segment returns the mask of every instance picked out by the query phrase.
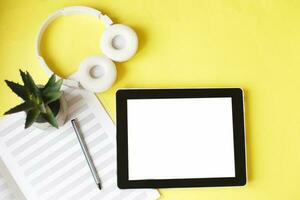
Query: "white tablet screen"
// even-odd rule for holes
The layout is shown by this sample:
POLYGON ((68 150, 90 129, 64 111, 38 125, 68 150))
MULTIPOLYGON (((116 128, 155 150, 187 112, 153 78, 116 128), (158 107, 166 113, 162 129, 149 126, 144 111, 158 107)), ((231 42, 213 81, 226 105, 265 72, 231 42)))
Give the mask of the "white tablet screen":
POLYGON ((127 100, 128 126, 128 180, 161 179, 207 178, 235 177, 234 149, 233 136, 232 105, 230 96, 220 98, 185 98, 163 99, 131 99, 127 100))

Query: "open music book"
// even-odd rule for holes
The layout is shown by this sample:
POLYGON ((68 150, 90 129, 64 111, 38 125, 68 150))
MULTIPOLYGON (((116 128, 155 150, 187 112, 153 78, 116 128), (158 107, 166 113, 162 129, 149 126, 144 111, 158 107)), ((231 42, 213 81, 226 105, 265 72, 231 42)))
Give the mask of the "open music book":
POLYGON ((137 189, 121 190, 117 187, 116 170, 116 139, 115 126, 103 107, 93 93, 78 89, 65 89, 65 95, 68 105, 68 119, 77 118, 88 147, 102 182, 103 189, 100 191, 95 183, 70 122, 67 122, 64 126, 57 129, 52 128, 46 131, 31 127, 25 130, 24 127, 24 114, 22 113, 11 115, 0 120, 0 155, 2 166, 0 164, 0 199, 7 200, 25 199, 28 200, 93 200, 100 199, 123 200, 153 200, 159 198, 159 194, 157 190, 145 189, 137 189))

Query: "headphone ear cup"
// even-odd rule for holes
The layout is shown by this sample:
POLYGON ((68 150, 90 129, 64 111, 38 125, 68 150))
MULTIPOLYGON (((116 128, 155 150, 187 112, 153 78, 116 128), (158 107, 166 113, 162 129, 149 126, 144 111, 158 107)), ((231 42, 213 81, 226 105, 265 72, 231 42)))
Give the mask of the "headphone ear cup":
POLYGON ((102 92, 107 90, 108 89, 112 86, 116 79, 117 73, 116 67, 115 65, 110 59, 103 55, 104 56, 92 56, 85 59, 80 63, 79 74, 79 81, 82 87, 93 92, 102 92))
POLYGON ((138 45, 138 40, 137 35, 133 29, 125 25, 119 24, 116 24, 109 26, 104 32, 101 38, 100 45, 101 48, 103 53, 108 57, 113 60, 118 62, 122 62, 127 60, 129 59, 136 53, 138 45))

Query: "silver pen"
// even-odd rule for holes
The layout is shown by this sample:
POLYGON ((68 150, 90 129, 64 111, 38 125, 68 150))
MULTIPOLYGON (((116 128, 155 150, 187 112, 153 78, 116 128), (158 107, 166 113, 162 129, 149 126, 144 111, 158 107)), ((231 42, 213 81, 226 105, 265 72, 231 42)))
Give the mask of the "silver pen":
POLYGON ((94 179, 96 183, 97 184, 99 189, 101 190, 101 181, 98 174, 89 152, 86 144, 82 134, 81 133, 79 129, 77 124, 76 119, 72 119, 71 122, 77 137, 83 152, 94 179))

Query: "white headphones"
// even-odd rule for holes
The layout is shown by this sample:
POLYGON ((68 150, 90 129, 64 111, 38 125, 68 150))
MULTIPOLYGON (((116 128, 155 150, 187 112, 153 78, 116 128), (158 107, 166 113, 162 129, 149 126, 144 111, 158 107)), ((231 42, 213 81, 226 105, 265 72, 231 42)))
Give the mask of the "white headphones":
POLYGON ((116 67, 113 61, 122 62, 131 58, 136 52, 138 45, 138 41, 137 36, 133 29, 123 24, 113 24, 112 20, 108 16, 93 8, 81 6, 75 6, 71 7, 67 7, 57 11, 49 16, 43 23, 38 33, 36 44, 36 50, 40 63, 49 75, 54 73, 48 66, 41 54, 40 47, 42 36, 48 25, 58 17, 73 14, 88 14, 99 18, 104 24, 106 28, 100 40, 100 47, 102 50, 104 55, 91 56, 85 59, 80 63, 79 70, 68 78, 63 80, 63 84, 72 87, 84 88, 93 92, 102 92, 110 88, 116 80, 116 67))

